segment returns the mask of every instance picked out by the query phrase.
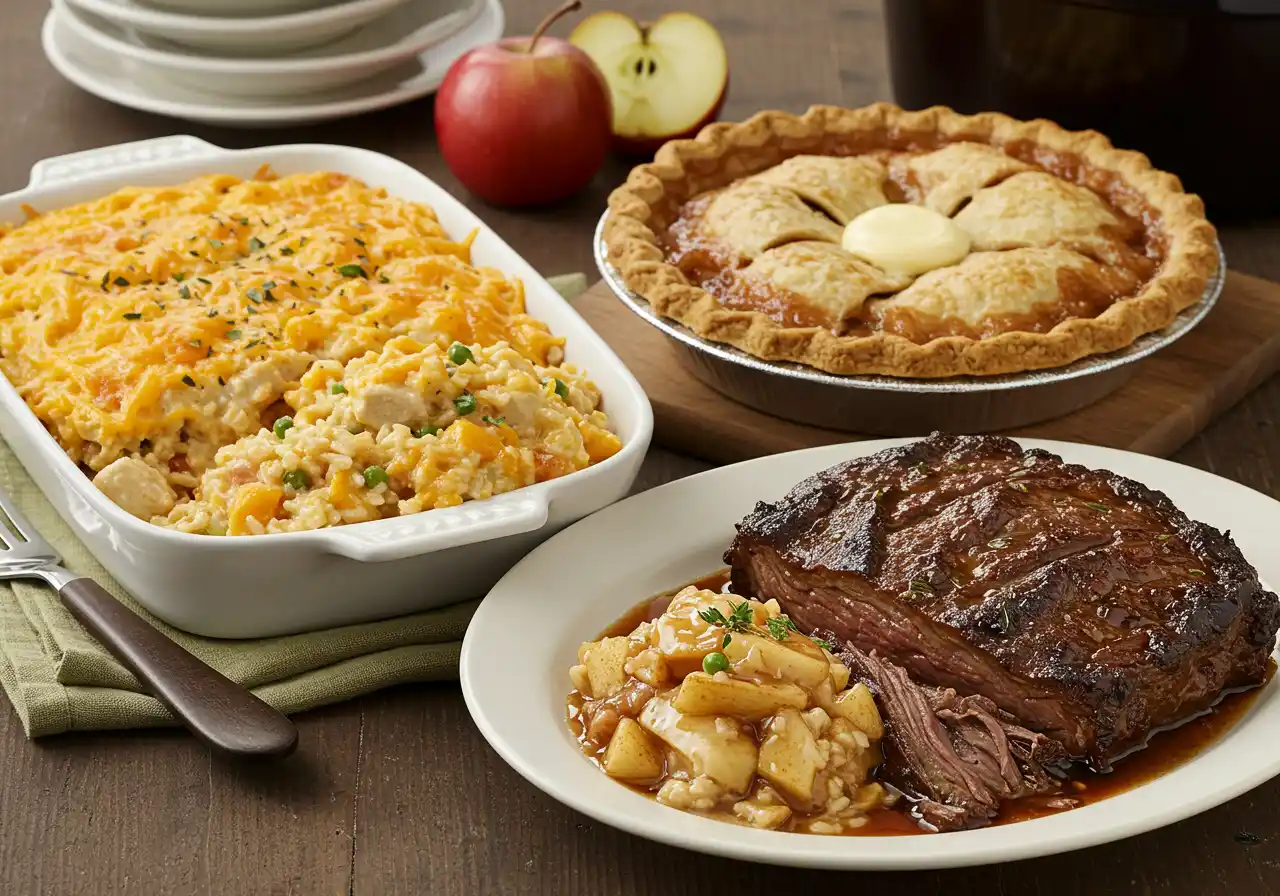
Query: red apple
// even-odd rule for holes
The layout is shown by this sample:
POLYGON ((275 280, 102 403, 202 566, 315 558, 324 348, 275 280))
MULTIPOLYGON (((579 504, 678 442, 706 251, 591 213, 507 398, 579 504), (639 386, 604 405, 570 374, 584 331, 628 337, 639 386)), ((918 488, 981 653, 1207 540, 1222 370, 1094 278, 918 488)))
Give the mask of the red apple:
POLYGON ((570 0, 546 18, 531 37, 509 38, 471 50, 452 64, 441 85, 435 103, 435 125, 440 149, 449 168, 469 191, 491 204, 507 206, 541 205, 562 200, 583 188, 603 165, 611 143, 611 111, 608 87, 589 56, 565 40, 544 36, 545 30, 559 17, 582 6, 580 0, 570 0))
POLYGON ((716 29, 704 19, 690 13, 669 13, 643 26, 632 17, 618 12, 599 12, 583 20, 573 31, 569 40, 592 58, 608 83, 612 99, 615 148, 628 155, 650 155, 666 140, 690 136, 717 118, 727 95, 729 75, 726 50, 716 29))

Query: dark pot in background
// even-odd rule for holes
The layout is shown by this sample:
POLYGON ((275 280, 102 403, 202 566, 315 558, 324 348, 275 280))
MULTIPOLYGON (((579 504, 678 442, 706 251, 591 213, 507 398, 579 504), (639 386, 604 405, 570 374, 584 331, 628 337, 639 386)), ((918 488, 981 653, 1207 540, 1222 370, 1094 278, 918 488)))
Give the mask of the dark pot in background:
POLYGON ((1159 167, 1179 175, 1186 188, 1203 196, 1213 219, 1280 214, 1280 0, 884 0, 894 98, 907 109, 943 103, 965 113, 994 109, 1019 118, 1047 117, 1071 129, 1093 128, 1107 134, 1118 147, 1142 150, 1159 167))

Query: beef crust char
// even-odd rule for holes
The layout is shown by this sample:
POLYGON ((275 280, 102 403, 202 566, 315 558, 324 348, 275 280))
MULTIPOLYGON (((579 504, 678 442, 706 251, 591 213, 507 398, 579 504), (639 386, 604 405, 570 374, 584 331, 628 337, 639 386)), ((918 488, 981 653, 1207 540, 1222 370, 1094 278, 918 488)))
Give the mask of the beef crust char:
POLYGON ((1280 606, 1227 534, 1187 518, 1166 496, 1113 473, 1088 469, 1001 437, 933 435, 912 444, 837 465, 798 484, 779 503, 760 503, 741 524, 727 558, 734 592, 777 601, 804 630, 830 629, 842 640, 903 667, 917 682, 984 697, 1019 723, 1060 743, 1068 755, 1105 770, 1113 758, 1144 742, 1153 729, 1177 722, 1213 704, 1225 689, 1261 684, 1280 623, 1280 606))

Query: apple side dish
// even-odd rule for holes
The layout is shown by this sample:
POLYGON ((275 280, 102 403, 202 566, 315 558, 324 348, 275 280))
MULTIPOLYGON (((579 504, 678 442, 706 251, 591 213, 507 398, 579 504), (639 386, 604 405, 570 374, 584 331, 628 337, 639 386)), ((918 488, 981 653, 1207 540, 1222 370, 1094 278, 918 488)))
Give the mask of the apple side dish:
POLYGON ((892 801, 895 795, 869 777, 880 761, 879 742, 885 732, 873 695, 864 683, 850 684, 850 671, 823 642, 801 635, 775 601, 761 602, 694 586, 679 591, 658 618, 640 622, 629 633, 582 644, 570 674, 574 688, 569 697, 568 719, 584 751, 608 776, 652 795, 663 805, 759 828, 836 835, 865 825, 868 811, 892 801))

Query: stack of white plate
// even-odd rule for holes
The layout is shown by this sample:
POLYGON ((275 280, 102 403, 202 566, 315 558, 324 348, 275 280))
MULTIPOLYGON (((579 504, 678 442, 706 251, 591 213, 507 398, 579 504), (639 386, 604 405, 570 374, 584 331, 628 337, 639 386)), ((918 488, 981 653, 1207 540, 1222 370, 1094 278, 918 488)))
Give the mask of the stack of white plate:
POLYGON ((388 107, 434 92, 452 62, 471 48, 501 37, 505 17, 499 0, 113 0, 55 0, 43 25, 42 43, 47 58, 62 76, 86 91, 123 106, 195 121, 234 126, 275 126, 320 121, 388 107))

